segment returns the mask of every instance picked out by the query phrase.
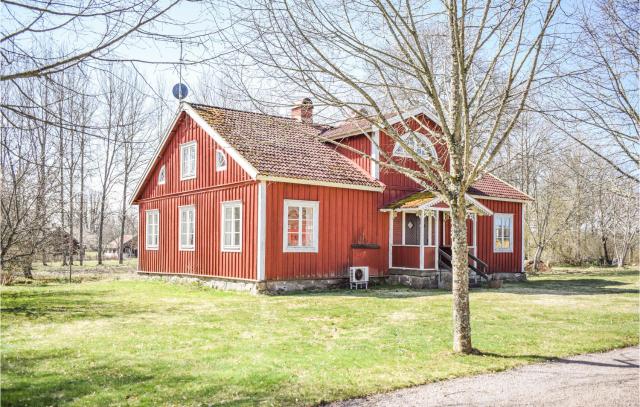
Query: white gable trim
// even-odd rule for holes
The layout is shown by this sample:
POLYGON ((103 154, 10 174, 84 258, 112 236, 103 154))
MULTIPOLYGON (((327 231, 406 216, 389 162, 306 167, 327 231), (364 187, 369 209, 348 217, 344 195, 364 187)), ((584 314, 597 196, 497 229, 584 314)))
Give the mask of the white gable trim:
POLYGON ((436 124, 441 127, 441 122, 437 119, 437 115, 432 109, 427 106, 420 106, 418 107, 403 113, 395 116, 388 120, 389 125, 393 125, 400 122, 404 120, 408 120, 417 116, 423 114, 436 124))
POLYGON ((170 125, 166 129, 161 141, 157 147, 153 155, 153 159, 149 161, 143 175, 139 180, 129 201, 129 205, 133 205, 132 204, 135 198, 140 192, 141 188, 155 164, 170 135, 175 127, 183 109, 180 107, 173 119, 170 125))
POLYGON ((306 185, 310 185, 328 187, 347 189, 381 192, 384 191, 385 186, 371 186, 347 184, 335 182, 324 181, 303 179, 272 176, 262 175, 258 175, 256 179, 260 181, 266 181, 286 183, 306 185))
POLYGON ((222 150, 236 161, 249 175, 252 179, 256 179, 258 171, 227 142, 186 102, 182 102, 179 109, 170 125, 165 132, 161 141, 153 155, 153 159, 149 161, 143 176, 139 180, 137 185, 130 199, 129 204, 131 205, 136 197, 139 193, 148 176, 158 159, 161 152, 168 141, 169 137, 173 131, 182 112, 184 112, 196 122, 219 145, 222 150))
POLYGON ((526 204, 531 201, 525 200, 516 199, 508 198, 494 197, 490 196, 478 195, 472 194, 474 195, 468 195, 476 199, 490 200, 494 201, 498 201, 509 202, 526 204))
POLYGON ((246 171, 252 179, 256 179, 258 172, 256 168, 250 163, 234 148, 215 130, 187 103, 183 103, 183 110, 201 127, 213 138, 216 143, 246 171))
POLYGON ((469 194, 465 194, 465 199, 471 202, 475 206, 480 209, 481 212, 483 212, 485 216, 491 216, 495 213, 488 208, 470 195, 469 194))

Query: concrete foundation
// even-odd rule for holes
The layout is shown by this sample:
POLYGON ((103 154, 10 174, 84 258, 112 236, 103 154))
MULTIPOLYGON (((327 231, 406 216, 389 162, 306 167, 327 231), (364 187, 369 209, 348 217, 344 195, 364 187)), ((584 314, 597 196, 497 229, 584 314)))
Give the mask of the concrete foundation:
MULTIPOLYGON (((273 280, 260 282, 248 280, 235 280, 209 276, 179 275, 181 274, 165 274, 138 272, 138 275, 146 279, 181 284, 192 284, 222 290, 231 291, 248 292, 254 294, 275 294, 300 291, 340 289, 348 289, 349 285, 349 278, 323 279, 293 280, 273 280)), ((378 285, 384 282, 384 278, 376 277, 372 277, 369 282, 369 286, 378 285)))
POLYGON ((519 272, 517 273, 495 273, 491 274, 491 278, 494 279, 499 279, 503 281, 514 282, 526 281, 527 277, 526 273, 519 272))
POLYGON ((200 276, 173 274, 162 274, 138 272, 138 275, 146 279, 174 283, 178 284, 197 285, 215 289, 229 291, 248 292, 254 294, 258 293, 259 291, 257 282, 249 280, 236 280, 205 276, 200 276))
MULTIPOLYGON (((237 280, 206 276, 171 274, 165 274, 138 272, 139 276, 151 280, 162 281, 180 284, 192 284, 220 290, 230 291, 247 292, 254 294, 273 294, 314 290, 349 289, 349 278, 294 280, 273 280, 260 282, 249 280, 237 280)), ((440 272, 436 271, 392 269, 387 277, 371 277, 369 287, 385 283, 391 285, 400 285, 416 289, 438 289, 452 290, 452 272, 444 271, 440 272)), ((526 281, 526 273, 495 273, 490 275, 491 280, 514 281, 526 281)))

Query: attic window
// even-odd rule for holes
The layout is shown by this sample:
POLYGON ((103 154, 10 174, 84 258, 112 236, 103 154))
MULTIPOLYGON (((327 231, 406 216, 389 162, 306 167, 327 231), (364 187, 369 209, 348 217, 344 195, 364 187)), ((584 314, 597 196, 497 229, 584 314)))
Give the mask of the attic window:
POLYGON ((164 185, 166 180, 166 170, 164 164, 160 169, 158 176, 158 185, 164 185))
POLYGON ((216 149, 216 171, 222 171, 227 169, 227 159, 225 154, 222 150, 218 149, 217 151, 216 149))
MULTIPOLYGON (((401 140, 406 144, 408 148, 416 153, 421 157, 426 159, 437 158, 436 150, 430 140, 425 135, 413 133, 409 133, 401 136, 401 140)), ((393 156, 408 158, 413 158, 413 156, 403 148, 403 146, 397 141, 393 150, 393 156)))
POLYGON ((196 153, 197 145, 195 141, 194 141, 183 144, 180 145, 181 180, 192 179, 196 177, 196 153))

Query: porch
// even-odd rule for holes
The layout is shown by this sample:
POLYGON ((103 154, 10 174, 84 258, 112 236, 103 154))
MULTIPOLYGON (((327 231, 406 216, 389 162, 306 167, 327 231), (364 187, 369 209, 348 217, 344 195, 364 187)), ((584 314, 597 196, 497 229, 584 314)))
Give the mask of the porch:
MULTIPOLYGON (((383 211, 389 212, 389 274, 394 282, 403 283, 409 280, 424 279, 419 281, 418 285, 424 284, 424 289, 442 286, 445 279, 450 279, 451 263, 451 224, 449 216, 450 208, 432 192, 420 192, 388 205, 383 211)), ((486 264, 477 257, 477 216, 490 216, 494 213, 473 198, 467 197, 470 204, 470 214, 467 220, 468 241, 470 260, 469 264, 473 279, 476 274, 485 276, 488 271, 486 264)))

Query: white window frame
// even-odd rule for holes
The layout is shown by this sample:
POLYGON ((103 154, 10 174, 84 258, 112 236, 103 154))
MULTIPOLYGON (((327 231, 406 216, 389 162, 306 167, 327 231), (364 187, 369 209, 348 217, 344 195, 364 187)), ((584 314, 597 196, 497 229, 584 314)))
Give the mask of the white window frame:
MULTIPOLYGON (((400 137, 402 141, 406 144, 410 144, 415 143, 417 149, 418 145, 418 139, 421 144, 420 148, 426 148, 429 154, 425 155, 420 155, 424 158, 429 158, 438 159, 437 153, 433 144, 426 135, 419 133, 412 133, 410 132, 400 137)), ((401 146, 399 142, 396 142, 392 151, 392 155, 394 156, 413 159, 413 156, 409 153, 401 146)))
POLYGON ((160 169, 158 176, 158 185, 164 185, 166 182, 166 167, 164 164, 160 169))
POLYGON ((180 251, 194 251, 196 243, 196 209, 195 205, 185 205, 181 206, 178 206, 178 245, 180 251), (182 227, 182 212, 189 209, 193 210, 193 245, 183 245, 182 238, 182 232, 181 234, 182 227))
POLYGON ((242 201, 238 200, 233 201, 228 201, 222 202, 221 211, 221 250, 224 252, 242 252, 242 243, 243 235, 242 231, 243 227, 243 208, 242 201), (233 236, 236 232, 239 233, 239 245, 225 245, 225 233, 228 232, 225 228, 226 223, 225 214, 227 208, 235 208, 240 207, 240 222, 239 231, 233 230, 235 223, 235 219, 232 219, 232 229, 230 232, 233 236))
POLYGON ((150 210, 145 210, 145 250, 159 250, 160 224, 160 215, 158 209, 154 209, 150 210), (149 219, 150 215, 156 215, 157 219, 156 226, 156 241, 155 245, 149 244, 149 226, 150 224, 149 219))
MULTIPOLYGON (((293 200, 288 200, 284 199, 283 226, 283 252, 296 252, 317 253, 319 246, 319 201, 293 200), (290 207, 300 207, 298 208, 307 207, 313 209, 313 245, 308 247, 300 246, 289 246, 288 239, 288 211, 290 207)), ((299 232, 301 235, 301 228, 299 228, 299 232)))
POLYGON ((196 178, 197 170, 197 143, 195 140, 186 143, 180 144, 180 180, 187 180, 196 178), (184 170, 183 162, 184 158, 184 153, 187 148, 191 148, 193 145, 194 151, 193 170, 193 174, 189 174, 185 175, 183 170, 184 170))
POLYGON ((514 229, 514 225, 513 221, 514 215, 506 213, 494 213, 493 218, 493 249, 494 253, 512 253, 513 251, 514 229), (499 248, 496 247, 497 229, 497 218, 504 218, 509 219, 511 227, 509 237, 509 249, 499 248))
POLYGON ((220 149, 216 149, 215 161, 216 171, 223 171, 227 169, 228 162, 228 158, 224 151, 220 149), (218 166, 218 155, 222 155, 224 159, 224 165, 222 166, 218 166))

